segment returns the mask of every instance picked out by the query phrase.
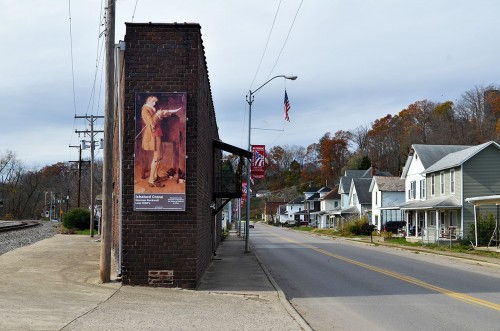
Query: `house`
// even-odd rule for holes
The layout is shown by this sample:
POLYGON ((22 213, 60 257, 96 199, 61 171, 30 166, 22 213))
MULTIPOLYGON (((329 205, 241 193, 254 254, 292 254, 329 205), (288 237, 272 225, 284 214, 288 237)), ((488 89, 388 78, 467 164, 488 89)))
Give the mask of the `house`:
POLYGON ((307 221, 309 226, 317 227, 318 225, 320 209, 320 199, 332 190, 327 187, 322 187, 320 188, 310 188, 304 192, 305 198, 304 206, 305 216, 305 221, 307 221))
POLYGON ((402 222, 404 219, 403 214, 399 208, 398 205, 405 202, 405 181, 399 177, 373 176, 369 190, 372 196, 372 205, 371 209, 372 211, 371 224, 375 225, 379 231, 383 229, 385 224, 390 221, 397 222, 402 222))
POLYGON ((366 214, 371 215, 371 199, 372 197, 369 191, 372 179, 370 178, 353 178, 351 184, 349 198, 349 203, 350 207, 355 207, 359 216, 365 215, 366 214))
POLYGON ((367 205, 366 201, 371 201, 371 197, 368 197, 369 193, 369 185, 364 187, 367 191, 365 192, 355 192, 356 196, 360 193, 365 201, 361 204, 353 204, 352 197, 352 191, 353 179, 361 178, 370 180, 374 176, 392 176, 390 173, 381 171, 373 166, 365 170, 346 170, 345 175, 340 178, 339 183, 339 188, 338 192, 341 198, 340 206, 330 212, 330 217, 334 218, 333 223, 340 225, 346 220, 353 217, 362 215, 366 211, 371 210, 371 206, 367 205))
POLYGON ((283 225, 288 223, 288 216, 286 213, 286 205, 280 205, 277 210, 276 217, 276 223, 283 225))
POLYGON ((336 228, 335 219, 331 214, 333 210, 340 207, 341 198, 338 192, 338 188, 335 188, 320 198, 320 209, 318 223, 318 228, 336 228))
MULTIPOLYGON (((474 204, 467 203, 466 199, 477 197, 494 195, 500 193, 500 145, 492 141, 477 146, 434 146, 414 145, 407 161, 407 167, 404 171, 406 192, 406 203, 399 206, 405 213, 408 232, 407 239, 416 241, 433 242, 466 238, 470 235, 471 226, 475 221, 474 204)), ((482 213, 495 212, 487 207, 482 207, 482 213)))
POLYGON ((274 224, 278 223, 278 219, 276 217, 276 213, 279 208, 279 206, 284 205, 287 203, 283 201, 267 201, 266 199, 264 207, 264 215, 263 213, 262 218, 266 223, 270 224, 274 224))
POLYGON ((304 196, 299 196, 297 197, 286 204, 286 207, 287 223, 291 225, 296 224, 301 224, 305 222, 304 219, 304 202, 305 200, 304 196))

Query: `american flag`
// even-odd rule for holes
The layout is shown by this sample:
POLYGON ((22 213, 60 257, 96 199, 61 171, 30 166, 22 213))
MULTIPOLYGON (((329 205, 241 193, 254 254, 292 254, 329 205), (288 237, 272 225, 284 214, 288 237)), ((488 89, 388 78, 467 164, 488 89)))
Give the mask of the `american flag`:
POLYGON ((265 162, 263 155, 257 151, 256 150, 254 156, 255 158, 254 165, 258 167, 260 167, 264 166, 264 160, 265 162))
POLYGON ((286 121, 290 122, 289 116, 288 113, 290 109, 289 99, 288 98, 286 90, 285 89, 284 106, 284 116, 286 121))

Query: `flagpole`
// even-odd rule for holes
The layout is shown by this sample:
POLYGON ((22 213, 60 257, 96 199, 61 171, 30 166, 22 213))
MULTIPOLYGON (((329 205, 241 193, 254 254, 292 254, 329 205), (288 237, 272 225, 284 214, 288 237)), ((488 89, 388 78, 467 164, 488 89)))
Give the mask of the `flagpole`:
MULTIPOLYGON (((250 253, 249 246, 250 212, 251 190, 251 160, 247 160, 247 190, 246 211, 245 234, 245 249, 244 253, 250 253)), ((277 78, 283 78, 291 80, 296 80, 298 76, 291 75, 293 76, 283 75, 277 75, 268 80, 263 84, 259 87, 253 91, 249 90, 249 94, 246 96, 246 100, 249 105, 248 133, 248 151, 252 153, 251 136, 251 124, 252 106, 254 99, 254 94, 271 81, 277 78)))

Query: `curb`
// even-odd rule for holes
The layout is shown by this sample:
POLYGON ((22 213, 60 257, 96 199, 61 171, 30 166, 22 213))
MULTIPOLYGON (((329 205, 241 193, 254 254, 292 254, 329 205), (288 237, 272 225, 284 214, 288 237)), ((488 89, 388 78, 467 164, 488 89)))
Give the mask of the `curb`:
POLYGON ((265 266, 261 261, 257 253, 253 250, 250 245, 250 249, 256 258, 260 266, 273 286, 277 292, 280 302, 287 311, 292 318, 297 322, 304 331, 314 331, 309 325, 295 309, 291 304, 286 298, 285 293, 281 289, 274 279, 271 274, 265 266))

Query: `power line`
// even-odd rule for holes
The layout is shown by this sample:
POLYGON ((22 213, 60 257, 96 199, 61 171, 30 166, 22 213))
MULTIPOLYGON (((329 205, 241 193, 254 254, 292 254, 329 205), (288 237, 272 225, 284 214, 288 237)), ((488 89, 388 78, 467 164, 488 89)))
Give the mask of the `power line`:
POLYGON ((263 61, 263 59, 267 50, 268 45, 273 31, 276 20, 281 4, 282 0, 280 0, 274 18, 269 34, 267 39, 266 44, 259 63, 258 67, 256 71, 249 89, 251 90, 261 66, 263 61))
POLYGON ((303 0, 301 0, 301 1, 295 15, 289 30, 286 38, 280 51, 275 63, 272 68, 268 76, 268 78, 271 76, 277 64, 284 49, 289 37, 291 32, 294 25, 294 23, 298 15, 300 9, 303 2, 303 0))
POLYGON ((133 13, 132 16, 131 22, 135 21, 134 20, 136 10, 137 6, 138 0, 136 0, 133 13))
POLYGON ((71 7, 71 0, 68 0, 69 20, 69 25, 70 43, 70 47, 71 65, 72 81, 73 97, 73 101, 75 116, 76 114, 76 98, 75 87, 74 66, 73 47, 72 32, 72 28, 71 7))

